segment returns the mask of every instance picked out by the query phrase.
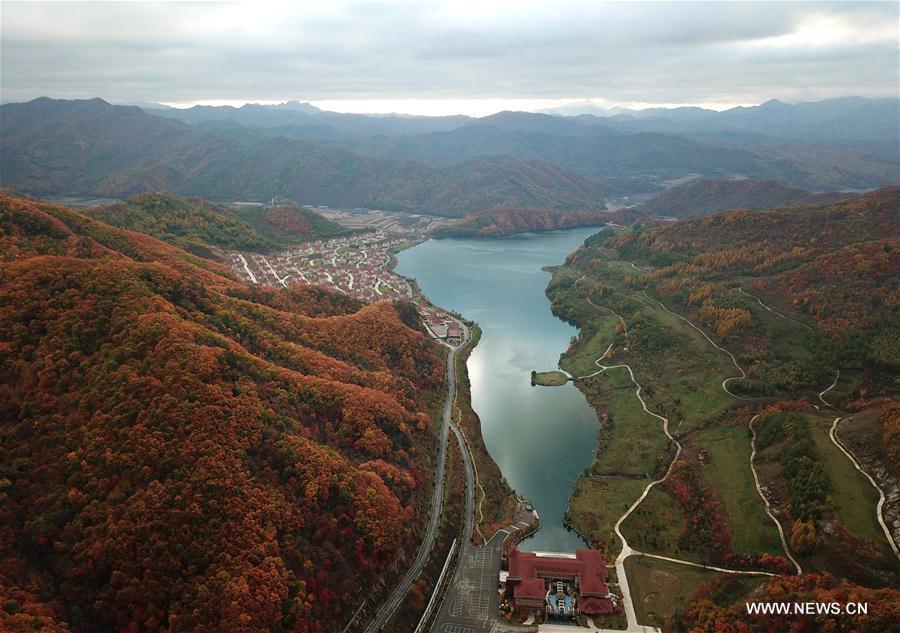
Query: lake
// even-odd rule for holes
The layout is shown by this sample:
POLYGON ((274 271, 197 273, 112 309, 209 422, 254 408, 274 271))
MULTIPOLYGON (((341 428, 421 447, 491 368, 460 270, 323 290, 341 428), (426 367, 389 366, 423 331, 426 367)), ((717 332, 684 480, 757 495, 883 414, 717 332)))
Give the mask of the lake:
POLYGON ((521 549, 543 551, 571 551, 585 545, 577 535, 566 530, 562 521, 574 483, 583 470, 592 463, 598 425, 597 415, 571 381, 562 387, 531 387, 530 371, 557 368, 559 358, 578 331, 553 315, 544 292, 551 275, 540 268, 564 263, 564 258, 600 228, 582 228, 563 231, 524 234, 492 239, 433 239, 398 254, 397 273, 416 279, 422 291, 435 304, 458 312, 482 327, 482 338, 468 361, 473 409, 478 413, 486 446, 512 488, 533 502, 543 525, 536 535, 521 544, 521 549))

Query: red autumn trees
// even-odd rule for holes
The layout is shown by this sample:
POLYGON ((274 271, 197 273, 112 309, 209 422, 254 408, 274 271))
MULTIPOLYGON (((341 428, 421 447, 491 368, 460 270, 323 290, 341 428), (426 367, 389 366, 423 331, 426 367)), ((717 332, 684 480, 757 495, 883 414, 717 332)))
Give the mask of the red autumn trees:
POLYGON ((425 517, 425 474, 430 473, 434 426, 427 412, 440 400, 444 366, 425 335, 405 325, 398 310, 388 303, 365 306, 317 289, 267 290, 245 288, 220 267, 142 235, 110 227, 66 209, 3 195, 0 199, 0 408, 3 423, 0 427, 0 586, 8 600, 0 609, 0 629, 22 621, 40 623, 45 629, 175 631, 331 631, 343 625, 360 601, 395 571, 399 552, 410 551, 425 517))

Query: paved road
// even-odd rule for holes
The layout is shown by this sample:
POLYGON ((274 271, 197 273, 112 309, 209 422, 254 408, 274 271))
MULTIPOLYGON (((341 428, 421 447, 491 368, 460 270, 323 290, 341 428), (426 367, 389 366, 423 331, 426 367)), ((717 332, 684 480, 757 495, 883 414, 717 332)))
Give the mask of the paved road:
POLYGON ((512 531, 529 529, 536 520, 533 513, 520 507, 513 524, 496 532, 485 546, 473 547, 468 537, 461 551, 459 561, 430 633, 501 633, 507 631, 524 632, 530 628, 505 624, 499 618, 499 601, 498 586, 503 542, 512 531))
MULTIPOLYGON (((450 349, 447 359, 448 393, 444 402, 441 423, 439 449, 435 473, 430 515, 428 525, 415 561, 401 582, 378 612, 364 632, 375 633, 381 629, 404 598, 412 585, 422 572, 433 548, 440 523, 444 490, 446 456, 449 432, 452 422, 451 417, 457 391, 456 372, 456 355, 469 339, 468 328, 463 327, 464 338, 461 344, 450 349)), ((467 524, 471 532, 471 522, 468 518, 471 513, 467 498, 467 524)), ((467 494, 472 484, 467 471, 467 494)))
POLYGON ((465 517, 463 535, 463 542, 467 545, 470 541, 474 527, 474 483, 475 479, 472 461, 465 441, 461 432, 456 423, 451 421, 451 429, 456 437, 462 459, 464 466, 466 478, 465 491, 465 517))
MULTIPOLYGON (((474 527, 475 482, 474 467, 464 438, 458 426, 451 421, 450 427, 456 437, 462 457, 466 476, 465 497, 465 519, 462 545, 457 566, 452 577, 431 630, 434 633, 496 633, 507 628, 498 619, 499 608, 498 583, 503 543, 508 534, 517 529, 527 529, 535 519, 532 513, 521 508, 516 517, 517 523, 496 532, 486 545, 476 548, 470 543, 474 527)), ((521 628, 509 629, 521 632, 521 628)))

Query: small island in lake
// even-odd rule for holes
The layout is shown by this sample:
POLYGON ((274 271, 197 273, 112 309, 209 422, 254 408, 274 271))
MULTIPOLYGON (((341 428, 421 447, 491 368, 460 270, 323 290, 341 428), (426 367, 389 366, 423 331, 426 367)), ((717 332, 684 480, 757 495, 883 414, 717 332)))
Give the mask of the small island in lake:
POLYGON ((563 386, 569 379, 567 375, 560 371, 549 371, 543 372, 531 371, 531 385, 554 386, 563 386))

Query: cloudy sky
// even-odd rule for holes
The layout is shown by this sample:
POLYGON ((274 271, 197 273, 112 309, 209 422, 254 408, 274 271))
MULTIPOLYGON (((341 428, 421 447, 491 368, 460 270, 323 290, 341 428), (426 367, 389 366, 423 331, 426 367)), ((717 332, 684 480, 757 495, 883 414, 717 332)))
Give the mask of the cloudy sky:
POLYGON ((433 3, 256 2, 252 3, 1 2, 0 98, 3 102, 27 100, 42 95, 70 98, 101 97, 113 102, 161 102, 170 104, 272 102, 295 99, 342 111, 483 114, 504 109, 527 109, 696 104, 717 108, 759 103, 771 98, 793 101, 852 95, 898 96, 900 61, 898 3, 672 2, 598 3, 461 1, 433 3))

